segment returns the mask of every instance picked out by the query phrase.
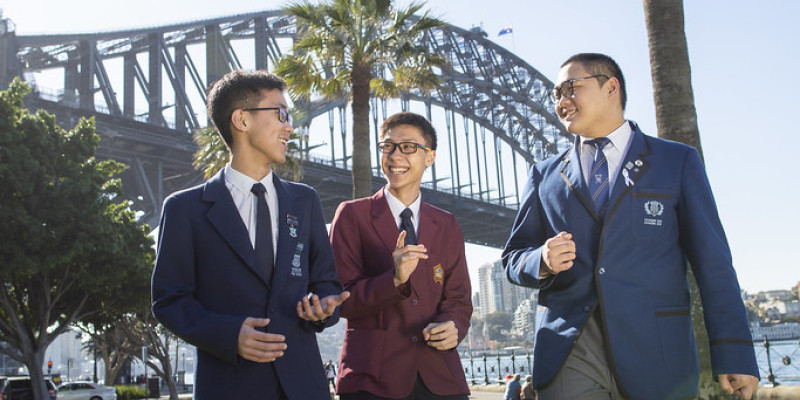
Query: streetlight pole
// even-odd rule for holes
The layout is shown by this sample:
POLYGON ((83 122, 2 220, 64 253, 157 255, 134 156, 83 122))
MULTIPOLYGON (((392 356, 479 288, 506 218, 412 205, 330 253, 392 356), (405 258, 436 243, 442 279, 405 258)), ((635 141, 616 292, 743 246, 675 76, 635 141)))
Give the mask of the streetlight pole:
POLYGON ((93 379, 94 383, 97 383, 98 381, 97 361, 97 343, 95 343, 94 348, 93 357, 94 355, 94 361, 93 370, 94 374, 93 379))

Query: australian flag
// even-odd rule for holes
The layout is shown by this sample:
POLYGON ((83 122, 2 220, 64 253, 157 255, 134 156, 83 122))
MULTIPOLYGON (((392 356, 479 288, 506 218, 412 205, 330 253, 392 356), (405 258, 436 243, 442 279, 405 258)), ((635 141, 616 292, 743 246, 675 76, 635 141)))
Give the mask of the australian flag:
POLYGON ((507 34, 512 34, 513 32, 512 25, 510 24, 506 26, 501 30, 499 31, 498 36, 501 36, 507 34))

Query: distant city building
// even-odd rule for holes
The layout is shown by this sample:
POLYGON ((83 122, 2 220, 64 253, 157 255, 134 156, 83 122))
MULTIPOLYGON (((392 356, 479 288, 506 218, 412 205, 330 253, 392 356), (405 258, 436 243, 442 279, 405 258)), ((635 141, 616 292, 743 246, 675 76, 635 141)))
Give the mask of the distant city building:
MULTIPOLYGON (((16 375, 25 374, 27 370, 24 365, 20 362, 16 360, 5 354, 0 354, 0 376, 11 376, 16 375)), ((4 348, 8 348, 10 346, 4 342, 0 342, 0 346, 4 348)))
POLYGON ((46 350, 43 369, 47 374, 47 362, 52 360, 53 364, 52 373, 61 375, 63 379, 75 379, 79 377, 88 378, 90 371, 90 363, 88 357, 83 350, 83 342, 81 332, 69 329, 57 337, 56 337, 46 350))
POLYGON ((764 302, 772 300, 776 300, 787 301, 792 299, 792 295, 791 290, 773 290, 767 291, 759 292, 751 296, 755 301, 764 302))
POLYGON ((505 312, 513 315, 517 309, 525 300, 530 299, 532 294, 537 291, 531 288, 515 285, 508 281, 500 259, 494 263, 482 265, 479 269, 479 310, 476 306, 475 312, 479 314, 482 319, 487 314, 498 312, 505 312))
POLYGON ((788 301, 784 300, 773 299, 757 303, 759 308, 764 311, 764 316, 771 320, 781 320, 789 316, 800 317, 800 301, 796 300, 790 300, 788 301))
POLYGON ((511 335, 516 338, 524 340, 534 340, 536 312, 538 300, 538 291, 534 291, 529 298, 522 301, 514 312, 512 324, 511 335))
POLYGON ((473 315, 476 316, 480 316, 484 315, 483 310, 482 312, 481 299, 480 292, 475 292, 472 298, 473 310, 473 315))

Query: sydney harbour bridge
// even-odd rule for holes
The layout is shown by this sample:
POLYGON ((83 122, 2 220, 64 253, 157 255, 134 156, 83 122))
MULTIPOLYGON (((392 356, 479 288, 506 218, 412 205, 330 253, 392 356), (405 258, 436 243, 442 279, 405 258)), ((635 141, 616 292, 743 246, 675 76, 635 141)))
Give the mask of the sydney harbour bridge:
MULTIPOLYGON (((146 224, 157 226, 162 199, 173 191, 203 182, 202 174, 191 166, 196 147, 191 134, 208 124, 205 112, 206 87, 232 69, 271 69, 282 54, 290 49, 297 28, 294 19, 281 11, 265 11, 130 30, 76 34, 16 35, 12 20, 0 20, 0 82, 4 89, 15 76, 27 81, 34 91, 25 100, 29 110, 43 109, 55 115, 62 128, 71 129, 81 117, 94 117, 101 140, 97 157, 115 159, 128 165, 122 177, 125 194, 146 224)), ((404 92, 398 100, 371 99, 371 130, 377 143, 377 128, 385 117, 404 109, 427 115, 437 129, 439 145, 436 161, 423 178, 423 199, 456 215, 468 242, 500 247, 504 244, 518 208, 527 171, 532 164, 570 146, 571 139, 553 111, 548 95, 554 84, 520 58, 489 40, 480 28, 465 29, 448 25, 432 30, 419 39, 427 48, 449 60, 450 66, 438 72, 444 85, 431 93, 404 92)), ((328 222, 339 203, 351 197, 348 115, 348 99, 328 100, 319 97, 304 107, 304 117, 294 123, 308 134, 307 142, 301 142, 302 181, 318 189, 328 222)), ((373 145, 373 187, 376 191, 384 182, 380 174, 379 155, 373 145)))

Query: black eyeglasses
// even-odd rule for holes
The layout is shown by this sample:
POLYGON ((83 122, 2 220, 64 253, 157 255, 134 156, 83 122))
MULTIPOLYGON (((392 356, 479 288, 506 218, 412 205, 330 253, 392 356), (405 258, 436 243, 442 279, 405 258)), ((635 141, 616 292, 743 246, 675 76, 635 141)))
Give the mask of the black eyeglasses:
POLYGON ((285 123, 288 121, 290 125, 293 123, 293 119, 290 113, 286 108, 280 107, 261 107, 259 108, 245 108, 241 110, 245 111, 249 111, 272 110, 279 110, 278 115, 280 123, 285 123))
POLYGON ((416 153, 418 148, 425 150, 432 150, 425 146, 415 142, 401 142, 397 143, 389 141, 386 141, 378 143, 378 147, 383 154, 390 154, 397 148, 404 154, 411 154, 416 153))
POLYGON ((600 74, 579 78, 573 79, 562 82, 560 86, 556 86, 551 90, 550 96, 554 103, 558 103, 561 99, 563 95, 564 96, 569 98, 573 97, 575 88, 574 85, 575 82, 585 80, 602 77, 606 79, 609 79, 608 75, 600 74))

